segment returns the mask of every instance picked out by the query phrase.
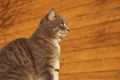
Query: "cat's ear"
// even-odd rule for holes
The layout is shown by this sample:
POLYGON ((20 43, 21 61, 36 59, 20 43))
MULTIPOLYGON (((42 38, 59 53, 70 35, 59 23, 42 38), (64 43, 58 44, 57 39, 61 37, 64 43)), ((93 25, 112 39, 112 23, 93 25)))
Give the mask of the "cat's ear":
POLYGON ((53 21, 55 19, 56 13, 55 9, 53 7, 48 14, 47 18, 48 16, 48 20, 53 21))

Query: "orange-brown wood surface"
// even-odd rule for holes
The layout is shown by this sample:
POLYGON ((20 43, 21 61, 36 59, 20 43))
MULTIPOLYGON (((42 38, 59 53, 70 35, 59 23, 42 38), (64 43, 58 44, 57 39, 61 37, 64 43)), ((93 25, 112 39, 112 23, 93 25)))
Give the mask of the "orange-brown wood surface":
POLYGON ((69 23, 70 31, 69 35, 63 40, 61 45, 62 49, 60 60, 61 60, 60 80, 120 80, 120 0, 0 0, 0 46, 1 48, 8 43, 13 40, 17 38, 24 37, 29 37, 33 32, 36 28, 40 20, 51 8, 55 8, 60 15, 67 19, 69 23))

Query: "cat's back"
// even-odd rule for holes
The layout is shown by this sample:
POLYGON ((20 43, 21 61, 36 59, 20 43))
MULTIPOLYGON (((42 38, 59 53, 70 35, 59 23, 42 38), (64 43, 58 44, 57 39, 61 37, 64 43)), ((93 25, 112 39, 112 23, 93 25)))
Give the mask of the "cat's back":
POLYGON ((4 53, 5 54, 4 52, 11 51, 16 51, 18 49, 16 48, 22 47, 22 45, 26 43, 27 39, 25 38, 19 38, 17 39, 16 39, 12 41, 7 44, 1 49, 0 50, 0 54, 4 53))
POLYGON ((19 65, 17 64, 22 65, 28 64, 29 59, 30 57, 28 51, 29 53, 28 48, 26 41, 27 43, 27 39, 25 38, 18 38, 20 39, 13 40, 13 41, 9 43, 0 50, 0 64, 3 64, 1 63, 6 64, 9 66, 10 65, 19 65))
POLYGON ((33 72, 32 69, 33 71, 32 67, 32 63, 30 59, 30 56, 28 52, 29 52, 28 49, 27 42, 26 44, 27 40, 26 38, 19 38, 21 39, 17 39, 9 43, 0 50, 0 74, 1 72, 0 76, 0 80, 2 78, 6 78, 8 76, 10 76, 11 74, 12 77, 17 76, 17 77, 22 76, 24 76, 24 78, 28 76, 29 74, 27 73, 31 73, 33 72), (26 74, 27 76, 25 76, 26 74), (3 76, 7 76, 5 77, 3 76))

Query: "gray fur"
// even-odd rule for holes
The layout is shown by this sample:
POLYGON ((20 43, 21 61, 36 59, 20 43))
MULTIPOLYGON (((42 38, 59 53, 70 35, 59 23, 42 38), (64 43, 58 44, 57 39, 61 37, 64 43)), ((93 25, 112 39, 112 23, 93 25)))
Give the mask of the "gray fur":
POLYGON ((5 46, 0 50, 0 80, 55 80, 54 77, 55 77, 53 74, 54 71, 60 71, 55 66, 56 61, 59 59, 60 53, 60 48, 59 43, 60 45, 61 40, 68 32, 67 22, 61 17, 58 15, 56 13, 54 9, 52 9, 40 22, 38 27, 33 34, 32 34, 30 38, 20 38, 15 40, 11 42, 5 46))

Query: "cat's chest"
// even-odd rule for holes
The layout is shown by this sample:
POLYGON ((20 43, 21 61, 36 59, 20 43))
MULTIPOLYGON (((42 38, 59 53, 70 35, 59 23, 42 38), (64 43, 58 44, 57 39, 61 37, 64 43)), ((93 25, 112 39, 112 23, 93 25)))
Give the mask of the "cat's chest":
POLYGON ((60 46, 58 42, 58 40, 54 40, 53 43, 55 47, 54 52, 58 54, 60 54, 61 50, 60 46))

